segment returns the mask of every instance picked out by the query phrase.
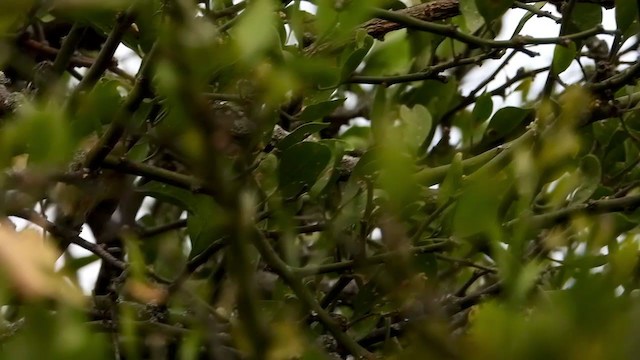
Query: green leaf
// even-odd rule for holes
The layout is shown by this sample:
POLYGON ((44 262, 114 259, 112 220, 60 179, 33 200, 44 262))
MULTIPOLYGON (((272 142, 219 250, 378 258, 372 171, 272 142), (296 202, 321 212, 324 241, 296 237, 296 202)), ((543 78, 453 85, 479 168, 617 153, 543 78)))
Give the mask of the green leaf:
POLYGON ((374 42, 373 37, 366 35, 368 36, 363 37, 361 41, 356 42, 356 48, 352 50, 350 49, 345 51, 350 51, 349 55, 345 57, 346 60, 342 63, 341 70, 341 81, 348 79, 353 73, 360 65, 367 54, 371 48, 374 42))
POLYGON ((566 70, 571 64, 575 58, 577 54, 576 44, 574 42, 570 42, 568 46, 556 45, 554 51, 552 66, 552 70, 555 74, 559 74, 566 70))
POLYGON ((191 240, 192 249, 190 257, 196 256, 203 250, 213 241, 222 236, 221 230, 226 220, 225 214, 210 196, 193 194, 192 192, 173 186, 157 182, 152 181, 140 187, 139 190, 142 194, 173 204, 187 210, 187 232, 191 240))
POLYGON ((151 181, 138 187, 137 191, 142 194, 180 207, 189 211, 193 210, 190 201, 193 195, 190 191, 170 185, 154 181, 151 181))
POLYGON ((578 31, 583 31, 591 29, 598 25, 602 24, 602 7, 598 4, 592 4, 577 2, 572 12, 571 17, 571 21, 576 27, 578 31))
POLYGON ((331 139, 325 139, 318 142, 327 146, 331 151, 332 157, 330 166, 327 166, 323 171, 316 182, 309 191, 309 194, 313 197, 319 197, 329 185, 337 180, 337 176, 334 171, 335 167, 339 166, 345 150, 346 143, 341 140, 331 139))
POLYGON ((244 58, 248 59, 265 50, 275 42, 277 33, 273 27, 275 23, 274 3, 270 0, 256 0, 250 2, 249 6, 242 14, 238 22, 233 28, 233 34, 240 52, 244 58))
POLYGON ((276 145, 277 149, 284 150, 302 141, 312 134, 317 132, 329 126, 329 123, 322 123, 314 122, 312 123, 307 123, 300 126, 293 131, 283 139, 279 141, 276 145))
POLYGON ((463 168, 462 165, 462 153, 456 153, 452 161, 448 172, 444 180, 439 188, 438 195, 438 206, 442 206, 448 202, 451 197, 455 195, 458 190, 459 190, 462 183, 463 168))
POLYGON ((379 160, 375 150, 369 150, 360 157, 360 159, 352 171, 351 178, 358 179, 365 179, 374 177, 377 173, 379 169, 379 160))
POLYGON ((331 160, 331 149, 327 146, 322 144, 310 142, 303 142, 294 145, 288 148, 282 153, 279 166, 279 173, 280 188, 284 197, 289 198, 295 197, 304 191, 308 191, 315 183, 331 160))
POLYGON ((385 123, 388 119, 387 118, 389 117, 388 108, 387 92, 386 87, 378 86, 375 91, 374 98, 370 114, 371 125, 371 129, 375 142, 380 141, 385 135, 385 123))
POLYGON ((298 117, 299 121, 306 122, 320 120, 324 117, 334 112, 337 108, 343 104, 346 98, 342 98, 340 99, 336 99, 309 105, 304 108, 298 117))
POLYGON ((467 26, 469 33, 475 33, 485 22, 484 17, 480 13, 476 5, 476 0, 460 0, 460 10, 467 26))
POLYGON ((630 28, 632 24, 638 20, 638 5, 636 1, 632 0, 615 0, 615 13, 617 28, 623 34, 630 28))
POLYGON ((411 56, 409 43, 407 39, 406 31, 399 31, 388 34, 383 42, 377 41, 366 58, 365 66, 361 73, 369 75, 387 75, 395 73, 407 71, 410 65, 411 56))
POLYGON ((486 175, 470 184, 466 184, 455 205, 455 211, 453 221, 454 231, 458 236, 465 237, 475 234, 481 233, 492 234, 495 230, 499 223, 498 218, 498 208, 500 203, 499 199, 504 190, 502 182, 494 178, 490 178, 493 174, 486 175))
POLYGON ((268 196, 272 194, 277 190, 278 184, 277 174, 278 162, 278 158, 273 154, 271 153, 266 155, 264 159, 261 160, 255 172, 255 178, 257 183, 264 193, 268 196))
POLYGON ((600 164, 600 162, 596 156, 589 154, 581 159, 579 171, 581 180, 580 185, 574 194, 571 200, 571 204, 576 204, 581 203, 589 199, 597 189, 600 183, 602 175, 602 170, 600 164))
POLYGON ((88 94, 82 96, 77 115, 71 118, 72 128, 77 137, 83 137, 88 135, 93 132, 100 132, 103 125, 111 122, 121 107, 122 97, 118 88, 123 86, 120 81, 110 79, 102 78, 88 94))
POLYGON ((224 226, 227 219, 225 210, 215 203, 211 197, 203 195, 194 195, 189 202, 189 206, 192 210, 187 216, 187 232, 191 241, 191 250, 189 258, 195 257, 208 247, 211 243, 224 235, 224 226))
POLYGON ((84 267, 95 262, 100 259, 97 255, 90 254, 92 255, 74 258, 65 258, 65 263, 63 268, 65 272, 75 272, 84 267))
POLYGON ((506 107, 497 111, 491 119, 484 134, 483 141, 490 141, 501 138, 508 135, 519 126, 522 122, 533 114, 533 109, 528 109, 516 107, 506 107))
POLYGON ((493 105, 492 96, 490 93, 486 93, 480 96, 479 96, 475 104, 472 114, 476 123, 481 123, 485 121, 490 117, 493 110, 493 105))
POLYGON ((341 136, 340 134, 340 139, 346 142, 348 149, 352 150, 356 149, 363 150, 367 149, 371 143, 371 128, 368 126, 350 126, 341 136))
POLYGON ((0 134, 0 145, 3 150, 3 154, 11 157, 18 154, 27 153, 29 163, 49 166, 62 164, 70 160, 74 153, 77 139, 73 138, 69 122, 63 108, 52 106, 45 108, 35 108, 25 105, 23 109, 22 118, 5 126, 0 134))
POLYGON ((403 122, 404 138, 411 151, 416 151, 423 142, 431 130, 432 124, 432 118, 427 108, 421 105, 417 105, 410 109, 403 104, 400 108, 400 116, 403 122))
POLYGON ((476 0, 476 7, 487 23, 492 21, 502 16, 513 4, 514 0, 476 0))

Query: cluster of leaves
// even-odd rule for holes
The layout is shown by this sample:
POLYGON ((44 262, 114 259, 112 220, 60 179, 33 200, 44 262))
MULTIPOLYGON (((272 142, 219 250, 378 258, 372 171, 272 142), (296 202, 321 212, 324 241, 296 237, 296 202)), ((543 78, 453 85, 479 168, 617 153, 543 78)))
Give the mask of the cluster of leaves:
POLYGON ((545 2, 498 0, 435 0, 428 2, 353 0, 278 1, 272 0, 87 0, 27 1, 0 1, 0 168, 0 210, 4 216, 0 228, 0 336, 2 357, 45 358, 216 358, 292 359, 414 357, 444 359, 631 358, 639 351, 636 333, 639 308, 640 140, 640 62, 627 60, 640 48, 637 1, 627 0, 556 0, 545 2), (492 81, 518 55, 537 57, 535 45, 554 44, 554 59, 540 68, 525 67, 499 85, 492 81), (534 17, 561 25, 557 38, 522 36, 521 29, 534 17), (496 41, 503 16, 510 8, 525 10, 511 38, 496 41), (461 90, 470 72, 487 61, 500 64, 474 90, 461 90), (122 69, 113 53, 124 46, 143 61, 135 76, 122 69), (93 263, 101 264, 95 283, 82 292, 80 272, 93 263), (616 30, 601 27, 603 9, 615 8, 616 30), (498 108, 499 97, 521 95, 521 105, 498 108), (581 74, 568 85, 560 75, 576 64, 581 74), (531 86, 536 78, 547 79, 541 92, 531 86))

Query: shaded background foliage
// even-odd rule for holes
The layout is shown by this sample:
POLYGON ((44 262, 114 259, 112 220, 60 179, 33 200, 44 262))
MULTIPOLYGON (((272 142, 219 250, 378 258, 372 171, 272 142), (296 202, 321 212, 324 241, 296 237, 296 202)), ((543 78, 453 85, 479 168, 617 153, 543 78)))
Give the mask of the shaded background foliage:
POLYGON ((444 359, 634 358, 638 350, 638 255, 640 132, 638 77, 638 4, 630 0, 575 0, 542 2, 498 0, 371 1, 175 0, 100 1, 52 0, 0 2, 0 147, 2 224, 0 230, 1 356, 6 358, 253 359, 417 357, 444 359), (553 61, 538 68, 533 61, 496 87, 492 81, 518 53, 536 58, 535 45, 554 45, 553 61), (561 24, 558 37, 521 36, 522 27, 535 16, 561 24), (511 38, 496 41, 504 13, 512 7, 526 10, 511 38), (492 60, 501 64, 471 91, 461 89, 470 71, 492 60), (113 53, 123 45, 143 60, 135 76, 122 69, 113 53), (91 289, 80 290, 79 271, 99 261, 100 271, 91 289), (616 29, 602 27, 602 9, 615 9, 616 29), (581 75, 569 84, 559 75, 578 63, 581 75), (521 94, 519 106, 502 106, 501 97, 521 94), (531 86, 536 77, 546 80, 541 92, 531 86))

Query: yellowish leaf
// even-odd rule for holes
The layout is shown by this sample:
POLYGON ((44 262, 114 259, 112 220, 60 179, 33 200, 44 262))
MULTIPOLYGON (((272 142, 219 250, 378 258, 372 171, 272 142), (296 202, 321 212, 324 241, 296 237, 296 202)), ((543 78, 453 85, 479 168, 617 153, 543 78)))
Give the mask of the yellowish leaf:
POLYGON ((55 262, 58 256, 57 252, 54 246, 40 234, 34 230, 29 229, 18 232, 9 227, 1 226, 0 231, 0 267, 9 279, 15 290, 27 299, 51 298, 77 305, 81 304, 84 299, 83 293, 60 274, 54 271, 55 262))

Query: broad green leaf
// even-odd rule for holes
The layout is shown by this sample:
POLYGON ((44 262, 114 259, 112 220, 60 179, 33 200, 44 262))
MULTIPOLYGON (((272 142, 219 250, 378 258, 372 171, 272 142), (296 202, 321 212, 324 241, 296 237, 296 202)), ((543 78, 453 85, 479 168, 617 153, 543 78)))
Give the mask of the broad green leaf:
POLYGON ((225 214, 210 196, 193 194, 192 192, 169 185, 152 181, 140 187, 139 191, 146 195, 169 203, 174 204, 187 210, 187 232, 191 240, 192 247, 190 257, 196 256, 203 250, 213 241, 222 236, 221 231, 226 220, 225 214))
POLYGON ((633 23, 638 21, 638 5, 637 1, 631 0, 615 0, 615 15, 616 19, 617 29, 623 34, 630 28, 633 23))
POLYGON ((400 99, 401 103, 411 107, 416 104, 420 104, 428 108, 435 122, 443 116, 460 97, 458 92, 459 84, 455 79, 451 78, 445 83, 434 80, 427 80, 400 95, 400 99))
POLYGON ((331 114, 333 111, 343 104, 346 99, 342 98, 340 99, 336 99, 309 105, 304 108, 298 117, 299 120, 305 122, 321 120, 324 117, 331 114))
POLYGON ((611 273, 612 281, 616 284, 623 284, 628 282, 628 280, 637 268, 638 258, 638 244, 633 235, 629 234, 624 238, 617 251, 609 255, 609 259, 611 268, 611 273))
POLYGON ((600 163, 597 157, 591 154, 590 154, 581 159, 579 171, 581 180, 580 185, 574 194, 571 201, 574 204, 581 203, 589 199, 597 189, 601 181, 602 173, 600 163))
POLYGON ((592 4, 577 2, 572 12, 571 17, 571 22, 577 27, 577 31, 583 31, 591 29, 598 25, 602 24, 602 7, 598 4, 592 4))
POLYGON ((345 56, 345 60, 342 64, 341 69, 341 80, 345 80, 349 78, 353 73, 358 68, 369 51, 374 44, 373 37, 366 35, 361 41, 357 42, 354 49, 348 48, 349 54, 345 56))
POLYGON ((329 166, 326 167, 321 174, 316 182, 309 191, 309 194, 313 197, 319 197, 329 185, 337 180, 337 176, 335 172, 335 168, 340 165, 340 162, 344 154, 346 143, 340 140, 334 139, 325 139, 320 141, 320 144, 325 145, 331 149, 332 158, 329 166))
POLYGON ((502 16, 513 4, 514 0, 475 0, 476 6, 479 12, 484 18, 487 23, 496 19, 502 16))
POLYGON ((481 123, 485 121, 490 117, 493 110, 493 104, 492 97, 490 93, 486 93, 480 96, 479 96, 475 104, 474 108, 472 112, 473 117, 476 123, 481 123))
POLYGON ((365 179, 374 177, 377 173, 379 169, 379 160, 375 151, 376 150, 369 150, 361 156, 353 171, 352 172, 351 177, 355 179, 365 179))
POLYGON ((138 187, 137 191, 142 194, 180 207, 189 211, 194 211, 190 201, 194 195, 187 190, 170 185, 154 181, 151 181, 138 187))
POLYGON ((493 174, 483 174, 482 177, 476 177, 472 183, 466 183, 455 205, 455 210, 453 220, 454 231, 458 236, 465 237, 476 234, 481 234, 492 235, 499 225, 498 210, 502 194, 505 190, 505 181, 498 178, 493 174))
POLYGON ((398 129, 393 129, 394 131, 389 131, 388 137, 380 148, 376 149, 380 163, 380 173, 378 179, 380 187, 385 191, 391 203, 395 208, 398 211, 415 201, 414 195, 420 190, 413 176, 416 170, 415 161, 413 157, 405 152, 398 129))
MULTIPOLYGON (((351 328, 350 326, 350 332, 352 332, 355 340, 359 340, 366 337, 368 335, 376 328, 382 317, 383 316, 374 313, 370 316, 362 317, 355 322, 351 328)), ((318 360, 325 358, 323 357, 318 357, 318 360)))
MULTIPOLYGON (((77 114, 71 121, 73 132, 79 137, 84 137, 94 132, 100 133, 103 125, 111 123, 121 106, 122 102, 122 96, 119 91, 122 86, 122 82, 112 79, 102 78, 89 93, 83 95, 79 105, 77 114)), ((142 108, 136 113, 141 112, 142 108)))
POLYGON ((99 257, 96 255, 91 254, 91 255, 79 257, 69 258, 65 258, 65 263, 63 268, 65 272, 75 272, 82 268, 99 260, 99 257))
POLYGON ((518 127, 528 118, 533 115, 533 109, 528 109, 516 107, 506 107, 497 111, 491 119, 486 129, 483 141, 490 141, 501 138, 508 135, 518 127))
POLYGON ((608 263, 608 256, 604 255, 581 255, 583 256, 573 257, 568 259, 564 262, 564 266, 571 268, 577 268, 582 270, 586 270, 602 266, 608 263))
POLYGON ((211 243, 224 235, 224 227, 227 220, 225 210, 215 203, 211 197, 203 195, 199 195, 193 197, 190 201, 190 206, 193 210, 187 215, 187 232, 191 241, 191 247, 190 258, 196 256, 208 247, 211 243))
POLYGON ((606 120, 593 123, 592 128, 592 132, 595 138, 601 146, 606 147, 608 146, 615 133, 619 131, 619 121, 616 119, 606 119, 606 120))
POLYGON ((370 75, 387 75, 407 71, 409 67, 411 58, 410 53, 410 48, 407 39, 406 31, 398 31, 387 35, 384 42, 376 41, 365 61, 365 65, 362 71, 363 74, 370 75))
POLYGON ((0 135, 0 145, 4 155, 10 158, 18 154, 26 153, 30 164, 37 164, 43 166, 60 165, 72 159, 78 139, 74 139, 67 116, 62 108, 48 105, 47 108, 35 108, 28 105, 24 105, 21 118, 6 125, 0 135))
POLYGON ((351 126, 339 137, 348 144, 349 151, 354 149, 363 150, 367 149, 371 143, 371 128, 368 126, 351 126))
POLYGON ((307 123, 300 126, 293 131, 283 139, 276 144, 276 147, 281 150, 285 150, 290 147, 302 141, 312 134, 313 134, 329 126, 329 123, 323 123, 314 122, 310 123, 307 123))
POLYGON ((556 45, 554 51, 552 66, 552 70, 555 74, 559 74, 566 70, 571 64, 575 58, 577 54, 576 44, 574 42, 570 42, 568 46, 556 45))
POLYGON ((276 32, 273 26, 275 23, 275 10, 273 1, 269 0, 256 0, 251 2, 240 18, 238 23, 233 28, 233 33, 235 36, 240 52, 245 59, 249 59, 271 46, 275 42, 276 32))
POLYGON ((462 153, 456 153, 452 161, 448 172, 444 180, 439 188, 438 195, 438 206, 442 206, 448 202, 456 193, 460 188, 462 183, 463 168, 462 165, 462 153))
POLYGON ((371 129, 375 142, 378 142, 385 137, 385 122, 387 122, 390 115, 388 112, 388 107, 387 92, 386 87, 378 86, 375 92, 374 98, 370 114, 371 125, 371 129))
MULTIPOLYGON (((531 78, 527 78, 523 80, 522 80, 518 86, 516 87, 516 91, 521 91, 521 96, 520 100, 523 102, 527 101, 527 100, 533 81, 531 78)), ((521 69, 524 71, 523 67, 521 69)))
POLYGON ((514 283, 512 289, 511 288, 512 294, 511 295, 515 300, 520 302, 525 300, 527 296, 531 291, 538 281, 540 273, 543 269, 541 265, 535 262, 529 262, 520 268, 518 274, 517 278, 514 279, 514 283))
POLYGON ((470 33, 475 33, 485 22, 484 17, 480 13, 476 5, 476 0, 460 0, 460 11, 466 23, 468 29, 470 33))
POLYGON ((411 150, 412 151, 416 151, 420 145, 425 141, 426 136, 430 133, 432 125, 432 119, 428 109, 421 105, 417 105, 410 109, 403 104, 400 108, 400 116, 403 122, 404 139, 411 150))
POLYGON ((298 196, 304 191, 308 191, 316 182, 329 163, 332 155, 330 148, 322 144, 310 142, 303 142, 294 145, 286 149, 281 155, 278 174, 279 174, 280 188, 285 198, 292 198, 298 196))
POLYGON ((254 174, 256 181, 261 189, 268 196, 272 194, 277 190, 278 184, 277 174, 278 162, 278 158, 273 154, 271 153, 266 155, 264 159, 261 160, 254 174))

